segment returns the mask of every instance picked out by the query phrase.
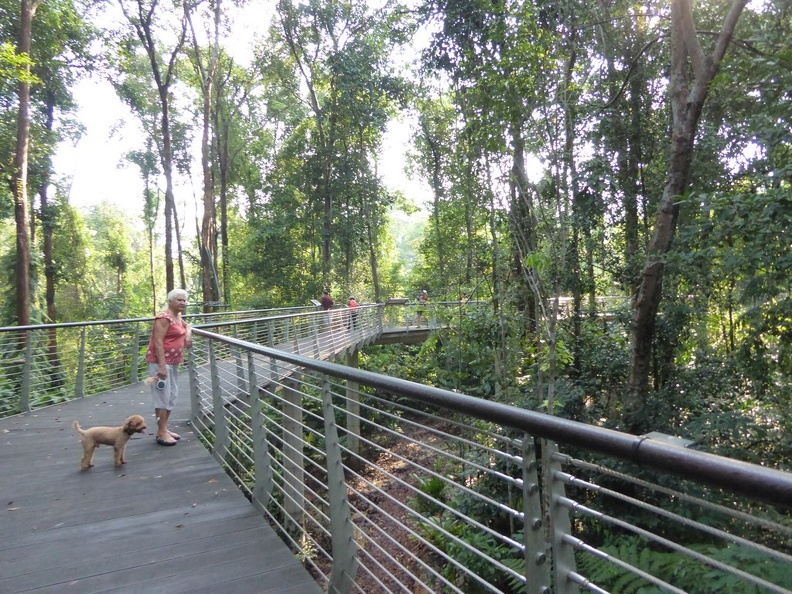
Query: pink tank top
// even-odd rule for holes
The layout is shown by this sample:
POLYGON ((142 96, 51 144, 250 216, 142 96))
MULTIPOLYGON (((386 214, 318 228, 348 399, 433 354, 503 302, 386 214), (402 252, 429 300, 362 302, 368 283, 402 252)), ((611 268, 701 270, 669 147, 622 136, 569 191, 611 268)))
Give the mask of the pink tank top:
MULTIPOLYGON (((183 363, 183 351, 186 337, 187 329, 183 320, 176 318, 167 310, 157 315, 155 319, 167 319, 169 323, 163 342, 166 365, 183 363)), ((158 363, 154 349, 153 332, 146 353, 145 360, 150 363, 158 363)))

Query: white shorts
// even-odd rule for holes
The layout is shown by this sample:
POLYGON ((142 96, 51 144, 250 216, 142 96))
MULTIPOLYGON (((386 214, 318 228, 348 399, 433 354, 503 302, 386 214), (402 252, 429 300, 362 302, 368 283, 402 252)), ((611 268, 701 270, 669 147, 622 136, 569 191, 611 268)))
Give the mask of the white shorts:
MULTIPOLYGON (((167 373, 166 384, 165 388, 161 390, 156 387, 156 384, 151 384, 152 400, 155 409, 164 409, 170 411, 174 408, 176 399, 178 395, 178 364, 166 365, 167 373)), ((158 364, 154 363, 148 363, 148 373, 150 377, 157 376, 159 368, 158 364)))

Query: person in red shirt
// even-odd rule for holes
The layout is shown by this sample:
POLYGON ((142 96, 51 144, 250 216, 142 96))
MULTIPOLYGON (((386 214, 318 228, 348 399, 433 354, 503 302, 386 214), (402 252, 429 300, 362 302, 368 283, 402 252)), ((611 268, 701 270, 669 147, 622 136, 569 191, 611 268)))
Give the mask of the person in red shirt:
POLYGON ((358 305, 357 301, 356 301, 354 296, 350 296, 347 304, 351 311, 350 315, 351 317, 351 322, 352 328, 358 328, 358 318, 359 312, 357 311, 358 305))
POLYGON ((145 356, 150 377, 156 376, 158 381, 151 383, 152 396, 157 422, 156 442, 164 446, 174 446, 181 437, 176 433, 169 431, 167 424, 178 394, 178 366, 184 361, 183 349, 191 346, 189 325, 181 318, 187 306, 187 293, 182 289, 174 289, 168 295, 168 308, 155 317, 149 344, 145 356))

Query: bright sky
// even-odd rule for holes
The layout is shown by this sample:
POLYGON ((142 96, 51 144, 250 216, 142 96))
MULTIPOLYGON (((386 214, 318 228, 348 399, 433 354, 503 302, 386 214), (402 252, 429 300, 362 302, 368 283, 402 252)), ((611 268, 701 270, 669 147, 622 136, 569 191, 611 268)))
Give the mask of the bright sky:
MULTIPOLYGON (((124 154, 130 150, 140 148, 141 131, 127 108, 117 97, 111 86, 103 81, 90 80, 80 83, 75 93, 80 107, 78 117, 87 130, 76 146, 66 142, 59 147, 54 164, 58 175, 71 178, 70 203, 82 210, 106 200, 136 216, 141 213, 143 184, 138 168, 125 162, 124 154)), ((404 171, 406 164, 406 152, 410 139, 409 123, 393 121, 389 126, 383 145, 383 153, 380 158, 379 173, 388 187, 393 190, 400 190, 420 204, 426 199, 430 191, 425 182, 408 178, 404 171)), ((177 200, 191 202, 193 190, 183 179, 178 189, 188 195, 177 196, 177 200)), ((194 184, 200 185, 200 180, 194 180, 194 184)))
MULTIPOLYGON (((85 209, 106 200, 122 209, 137 221, 142 213, 143 183, 137 167, 128 165, 123 155, 130 150, 141 148, 142 133, 128 109, 117 97, 108 82, 94 78, 80 83, 75 90, 75 97, 80 108, 78 117, 87 130, 76 146, 62 143, 53 162, 58 175, 72 178, 69 196, 70 203, 77 208, 85 209)), ((390 190, 400 190, 418 205, 423 205, 431 193, 425 182, 408 178, 404 171, 406 160, 405 153, 410 138, 409 124, 392 121, 385 139, 383 153, 380 158, 379 173, 390 190)), ((249 62, 251 40, 267 25, 261 19, 242 16, 236 22, 244 24, 235 28, 234 37, 238 60, 249 62)), ((188 180, 179 180, 175 189, 176 199, 180 209, 185 205, 188 220, 184 221, 191 228, 196 194, 200 192, 201 179, 195 178, 192 186, 188 180)), ((201 167, 196 166, 194 171, 199 172, 201 167)))

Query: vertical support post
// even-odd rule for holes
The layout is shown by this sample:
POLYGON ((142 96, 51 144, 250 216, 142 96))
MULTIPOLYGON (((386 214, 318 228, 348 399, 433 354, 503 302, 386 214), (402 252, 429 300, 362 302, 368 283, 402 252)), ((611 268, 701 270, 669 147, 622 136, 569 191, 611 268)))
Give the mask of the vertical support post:
MULTIPOLYGON (((269 377, 269 381, 275 383, 279 380, 278 373, 278 368, 276 360, 270 356, 269 377)), ((276 322, 268 321, 268 345, 270 348, 274 348, 274 331, 273 324, 276 322)))
POLYGON ((253 503, 259 507, 259 511, 264 513, 269 502, 274 483, 272 465, 266 435, 265 418, 262 401, 259 395, 255 366, 255 361, 252 350, 247 352, 248 371, 249 399, 250 404, 254 461, 255 480, 252 492, 253 503))
POLYGON ((294 533, 299 530, 302 525, 305 506, 304 493, 305 489, 303 455, 304 445, 302 394, 294 387, 300 379, 295 373, 294 379, 286 382, 283 389, 282 419, 284 478, 284 510, 288 519, 285 527, 289 533, 294 533))
POLYGON ((214 423, 214 445, 213 452, 214 456, 221 464, 225 463, 224 455, 227 450, 228 440, 228 433, 225 409, 221 391, 219 375, 215 353, 214 345, 214 341, 209 341, 209 359, 212 388, 213 413, 214 423))
POLYGON ((542 498, 537 469, 536 447, 533 437, 526 433, 522 440, 523 478, 523 510, 524 518, 525 562, 527 586, 527 592, 531 594, 547 594, 551 592, 550 572, 547 547, 547 543, 544 537, 542 498))
POLYGON ((322 392, 326 450, 327 474, 330 509, 330 531, 331 535, 333 564, 328 583, 328 592, 339 594, 347 594, 352 591, 358 563, 356 555, 357 546, 354 539, 354 527, 352 523, 350 507, 347 497, 346 486, 339 439, 329 379, 325 376, 323 380, 322 392))
POLYGON ((30 412, 30 393, 32 369, 32 333, 29 329, 24 331, 25 343, 25 353, 20 390, 20 403, 19 408, 20 412, 30 412))
POLYGON ((289 318, 289 320, 287 323, 289 327, 294 326, 294 329, 292 333, 294 337, 294 353, 298 354, 298 355, 302 354, 301 352, 299 338, 299 333, 296 327, 296 318, 289 318))
POLYGON ((571 525, 568 509, 557 502, 565 496, 564 482, 555 480, 556 473, 563 471, 557 459, 558 448, 555 442, 547 440, 542 440, 542 450, 545 490, 549 495, 547 515, 551 524, 549 528, 552 541, 553 566, 555 587, 555 592, 559 594, 578 594, 580 586, 568 579, 569 574, 576 571, 576 565, 573 547, 564 542, 564 536, 571 535, 571 525))
MULTIPOLYGON (((359 383, 348 380, 346 386, 346 401, 347 417, 346 421, 347 437, 347 445, 350 452, 349 466, 354 469, 359 469, 361 465, 359 457, 360 449, 360 402, 359 383)), ((359 365, 359 353, 357 349, 352 349, 347 356, 347 366, 357 369, 359 365)))
POLYGON ((329 322, 329 344, 328 357, 332 356, 332 355, 336 350, 336 331, 335 327, 337 323, 339 317, 338 310, 333 308, 333 309, 328 310, 329 322))
MULTIPOLYGON (((247 387, 242 359, 241 350, 238 346, 231 345, 231 349, 234 357, 237 382, 237 386, 241 393, 247 392, 247 387)), ((232 334, 233 338, 238 339, 238 328, 235 324, 232 328, 232 334)))
POLYGON ((267 344, 270 348, 274 348, 274 337, 273 320, 267 320, 267 344))
MULTIPOLYGON (((191 422, 196 431, 203 423, 199 424, 199 418, 205 418, 201 400, 200 386, 194 345, 188 352, 189 388, 190 386, 191 408, 191 422)), ((193 346, 195 343, 195 336, 193 336, 193 346)))
POLYGON ((140 338, 140 322, 136 322, 134 325, 134 336, 130 356, 130 384, 134 384, 138 382, 140 348, 139 350, 140 338))
POLYGON ((320 359, 322 358, 321 349, 321 325, 319 322, 319 316, 315 315, 311 316, 312 334, 315 338, 314 344, 315 348, 315 357, 320 359))
POLYGON ((84 382, 85 378, 85 359, 86 337, 86 327, 82 325, 81 330, 79 350, 77 376, 75 382, 75 398, 81 398, 85 396, 84 382))

